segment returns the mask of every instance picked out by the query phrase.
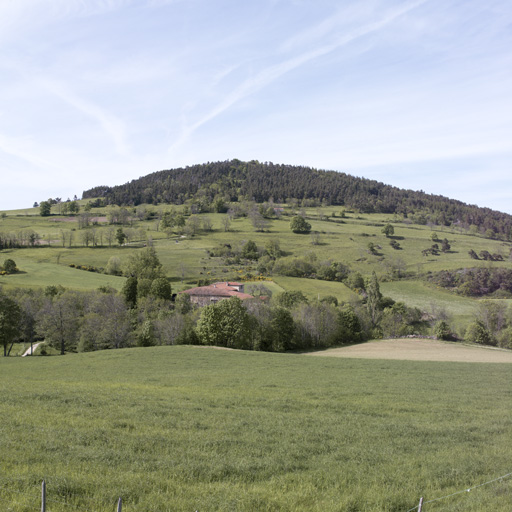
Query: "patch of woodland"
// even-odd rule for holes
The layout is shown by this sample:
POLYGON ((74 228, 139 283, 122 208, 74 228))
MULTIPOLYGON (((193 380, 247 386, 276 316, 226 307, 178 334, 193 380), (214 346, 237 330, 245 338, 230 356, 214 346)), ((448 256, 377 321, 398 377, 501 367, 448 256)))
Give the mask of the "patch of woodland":
POLYGON ((457 270, 445 270, 434 273, 428 277, 429 281, 439 286, 455 292, 461 295, 473 297, 506 298, 512 298, 512 270, 504 268, 465 268, 457 270))
POLYGON ((83 192, 83 199, 102 197, 102 204, 129 205, 134 206, 142 204, 183 204, 188 201, 193 201, 201 205, 203 211, 222 211, 218 203, 219 199, 224 203, 252 200, 261 203, 273 200, 309 207, 324 205, 340 205, 362 213, 375 213, 398 214, 409 222, 426 225, 430 223, 441 226, 456 225, 464 229, 472 227, 488 238, 498 238, 510 240, 512 236, 512 215, 471 205, 441 196, 426 194, 421 191, 405 190, 368 179, 355 177, 341 172, 320 170, 304 166, 295 166, 255 161, 245 162, 235 159, 221 162, 214 162, 156 172, 122 185, 113 187, 99 186, 83 192))

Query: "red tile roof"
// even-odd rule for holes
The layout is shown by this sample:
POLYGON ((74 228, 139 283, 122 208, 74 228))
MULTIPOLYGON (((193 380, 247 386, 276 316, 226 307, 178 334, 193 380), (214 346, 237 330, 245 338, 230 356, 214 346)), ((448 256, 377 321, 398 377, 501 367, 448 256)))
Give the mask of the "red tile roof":
POLYGON ((233 288, 235 286, 242 286, 242 283, 228 282, 219 282, 211 285, 193 288, 182 291, 181 293, 186 293, 190 295, 203 296, 231 297, 237 297, 242 300, 252 298, 253 296, 246 293, 240 292, 233 288))

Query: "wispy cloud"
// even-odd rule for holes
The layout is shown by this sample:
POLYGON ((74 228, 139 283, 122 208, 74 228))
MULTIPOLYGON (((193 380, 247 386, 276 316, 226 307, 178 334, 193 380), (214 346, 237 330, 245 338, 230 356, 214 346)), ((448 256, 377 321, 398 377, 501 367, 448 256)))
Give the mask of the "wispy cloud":
POLYGON ((0 133, 0 151, 8 155, 13 156, 27 163, 37 167, 47 167, 52 165, 51 161, 41 156, 41 153, 33 151, 33 145, 31 140, 17 137, 10 137, 0 133))
MULTIPOLYGON (((0 3, 0 40, 18 35, 20 30, 28 30, 35 26, 41 26, 66 20, 97 16, 140 3, 136 0, 17 0, 13 1, 5 0, 0 3)), ((157 7, 174 2, 172 0, 150 0, 148 7, 157 7)))
POLYGON ((307 46, 318 44, 318 41, 323 39, 328 35, 359 22, 363 22, 374 14, 374 5, 367 2, 357 2, 357 3, 339 8, 330 16, 318 23, 310 27, 295 34, 282 43, 278 49, 282 52, 289 52, 307 46))
MULTIPOLYGON (((457 181, 470 170, 476 175, 492 176, 502 189, 510 188, 512 117, 511 31, 512 7, 509 1, 363 0, 356 2, 297 0, 261 0, 257 2, 195 0, 0 0, 0 168, 43 189, 44 183, 69 184, 70 195, 99 183, 116 184, 162 168, 227 158, 258 159, 353 172, 399 186, 424 182, 409 182, 411 174, 439 185, 435 192, 458 198, 457 181)), ((12 182, 0 187, 2 205, 12 199, 23 205, 12 182)), ((26 196, 30 204, 44 196, 35 190, 26 196)), ((485 182, 474 186, 484 196, 485 182)), ((486 193, 497 187, 493 180, 486 193)))
POLYGON ((115 116, 90 101, 80 97, 71 91, 63 84, 48 78, 39 78, 38 83, 53 95, 76 109, 101 126, 104 131, 112 140, 117 152, 121 155, 125 156, 130 152, 126 141, 126 130, 124 124, 115 116))
MULTIPOLYGON (((200 119, 194 123, 184 128, 180 136, 171 147, 171 152, 186 142, 195 131, 230 108, 241 100, 254 94, 291 71, 313 60, 330 53, 358 39, 382 29, 401 16, 427 2, 429 0, 417 0, 405 4, 394 10, 377 20, 360 26, 334 38, 332 42, 321 44, 311 50, 306 51, 298 55, 266 68, 262 70, 236 88, 221 102, 200 119)), ((331 20, 327 20, 307 31, 303 40, 317 39, 328 31, 331 31, 334 25, 331 20)), ((284 48, 291 48, 297 45, 301 36, 296 36, 289 44, 285 44, 284 48)))

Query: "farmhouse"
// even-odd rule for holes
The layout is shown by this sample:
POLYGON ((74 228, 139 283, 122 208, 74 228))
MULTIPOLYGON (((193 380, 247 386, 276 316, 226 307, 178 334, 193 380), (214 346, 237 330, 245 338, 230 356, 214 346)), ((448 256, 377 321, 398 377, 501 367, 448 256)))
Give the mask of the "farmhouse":
POLYGON ((237 297, 243 300, 253 298, 253 296, 244 292, 244 286, 242 283, 232 282, 219 282, 206 286, 192 288, 181 292, 179 292, 189 294, 192 302, 200 306, 204 306, 210 304, 232 297, 237 297))

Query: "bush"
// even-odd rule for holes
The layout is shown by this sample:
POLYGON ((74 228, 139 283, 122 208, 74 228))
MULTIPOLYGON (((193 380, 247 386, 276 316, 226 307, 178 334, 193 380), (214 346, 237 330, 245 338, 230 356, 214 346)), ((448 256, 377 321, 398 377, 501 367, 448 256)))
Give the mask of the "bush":
POLYGON ((314 273, 316 269, 311 263, 301 258, 288 257, 284 258, 281 258, 274 263, 273 268, 273 272, 276 274, 291 277, 311 277, 314 273))
POLYGON ((499 332, 496 337, 497 337, 497 345, 501 348, 503 348, 512 349, 512 327, 507 327, 499 332))
POLYGON ((292 308, 301 303, 307 303, 308 301, 307 297, 300 291, 285 291, 279 293, 273 297, 273 301, 275 305, 289 309, 292 308))
POLYGON ((437 339, 442 340, 449 341, 454 339, 453 335, 449 326, 446 321, 440 321, 435 324, 434 329, 434 335, 435 335, 437 339))
POLYGON ((115 256, 111 256, 108 261, 105 271, 106 274, 118 276, 122 275, 121 262, 119 258, 115 256))
POLYGON ((469 325, 466 331, 465 336, 465 340, 470 342, 489 345, 490 344, 494 344, 493 339, 491 335, 480 321, 475 321, 469 325))
POLYGON ((151 284, 150 290, 149 294, 156 298, 160 298, 166 300, 171 300, 172 296, 172 291, 171 286, 169 282, 166 278, 156 278, 151 284))
POLYGON ((303 217, 299 215, 292 218, 290 225, 291 230, 295 233, 304 234, 308 234, 311 230, 311 226, 303 217))
POLYGON ((258 251, 258 249, 254 241, 250 240, 248 240, 244 245, 241 252, 241 256, 244 258, 253 260, 257 260, 259 256, 258 251))
POLYGON ((3 266, 3 270, 8 274, 12 274, 16 272, 18 270, 16 266, 16 263, 11 259, 6 259, 4 262, 3 266))

